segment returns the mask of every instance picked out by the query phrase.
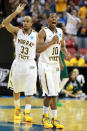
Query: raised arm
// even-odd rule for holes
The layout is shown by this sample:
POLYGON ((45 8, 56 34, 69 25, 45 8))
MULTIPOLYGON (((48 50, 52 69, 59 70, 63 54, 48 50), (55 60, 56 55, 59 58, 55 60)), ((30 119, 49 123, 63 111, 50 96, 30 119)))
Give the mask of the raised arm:
POLYGON ((26 6, 26 4, 22 4, 18 6, 14 12, 5 19, 3 20, 3 24, 6 28, 7 30, 13 34, 17 34, 17 33, 19 29, 18 27, 12 25, 11 22, 17 15, 23 11, 25 6, 26 6))
POLYGON ((57 43, 59 40, 58 36, 56 34, 51 41, 45 44, 44 44, 46 37, 45 31, 43 30, 41 30, 38 35, 38 39, 37 48, 37 53, 41 53, 42 52, 52 45, 57 43))

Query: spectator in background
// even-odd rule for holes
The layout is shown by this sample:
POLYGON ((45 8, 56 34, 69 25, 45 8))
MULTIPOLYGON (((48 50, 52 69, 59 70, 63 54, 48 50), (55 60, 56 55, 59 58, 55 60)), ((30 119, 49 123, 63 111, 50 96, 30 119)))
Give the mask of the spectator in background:
MULTIPOLYGON (((71 34, 68 34, 65 41, 66 43, 66 47, 71 56, 70 58, 73 58, 74 54, 78 48, 77 45, 76 41, 72 36, 71 34)), ((67 58, 66 57, 66 59, 67 59, 67 58)))
POLYGON ((45 13, 43 13, 42 20, 41 21, 41 25, 44 27, 48 26, 47 25, 47 17, 45 13))
POLYGON ((81 23, 78 27, 77 35, 78 37, 77 41, 78 47, 79 48, 87 48, 87 20, 83 19, 82 18, 81 23))
POLYGON ((67 7, 67 10, 66 11, 71 14, 73 10, 77 10, 77 8, 75 4, 72 0, 69 0, 67 7))
POLYGON ((49 3, 45 3, 45 7, 43 13, 46 14, 46 17, 49 17, 50 12, 51 12, 49 3))
POLYGON ((66 11, 67 7, 67 0, 55 0, 56 6, 56 12, 61 13, 64 19, 64 12, 66 11))
POLYGON ((83 75, 79 73, 79 69, 75 68, 74 70, 73 68, 73 72, 77 73, 76 74, 76 79, 80 84, 81 88, 82 86, 82 89, 85 83, 85 79, 83 75))
POLYGON ((66 43, 67 50, 68 48, 72 48, 77 49, 77 44, 74 38, 73 38, 71 34, 68 34, 65 41, 66 43))
POLYGON ((32 24, 33 29, 37 31, 37 32, 41 29, 42 23, 41 25, 39 18, 38 20, 37 16, 33 15, 32 17, 32 21, 33 25, 32 24))
MULTIPOLYGON (((2 0, 2 9, 4 18, 6 16, 7 16, 12 13, 12 9, 11 4, 9 1, 11 0, 2 0)), ((13 0, 12 1, 13 3, 13 0)))
POLYGON ((23 21, 25 14, 24 12, 21 12, 17 18, 17 20, 18 26, 22 26, 23 21))
POLYGON ((53 3, 54 0, 45 0, 49 5, 51 7, 53 3))
POLYGON ((76 6, 77 5, 79 4, 79 0, 73 0, 76 6))
POLYGON ((77 98, 77 97, 81 97, 82 95, 82 91, 81 87, 79 83, 76 79, 76 73, 72 71, 70 74, 69 79, 66 84, 63 90, 62 89, 62 93, 63 93, 67 96, 77 98))
POLYGON ((83 18, 81 19, 87 18, 87 1, 84 2, 85 5, 81 7, 80 8, 78 12, 78 15, 81 17, 79 18, 83 18))
POLYGON ((45 1, 46 0, 31 0, 30 12, 31 12, 32 14, 34 9, 33 9, 36 5, 38 8, 39 13, 42 13, 44 9, 45 1))
POLYGON ((77 16, 77 12, 78 11, 74 10, 72 12, 72 14, 71 14, 67 12, 66 13, 67 17, 66 30, 66 34, 72 34, 73 36, 73 38, 74 36, 76 40, 77 31, 78 23, 80 23, 80 20, 77 16))
POLYGON ((79 6, 81 7, 85 5, 85 0, 79 0, 79 6))
POLYGON ((55 13, 56 13, 56 4, 54 0, 53 0, 50 7, 52 12, 55 13))
POLYGON ((39 13, 39 9, 37 5, 35 5, 34 4, 33 9, 32 15, 36 16, 36 18, 38 18, 40 11, 39 13))
POLYGON ((78 50, 75 54, 75 57, 70 60, 70 66, 83 66, 84 62, 84 59, 81 58, 81 55, 79 51, 78 50))
POLYGON ((70 66, 70 62, 69 61, 65 59, 64 61, 65 61, 66 66, 70 66))

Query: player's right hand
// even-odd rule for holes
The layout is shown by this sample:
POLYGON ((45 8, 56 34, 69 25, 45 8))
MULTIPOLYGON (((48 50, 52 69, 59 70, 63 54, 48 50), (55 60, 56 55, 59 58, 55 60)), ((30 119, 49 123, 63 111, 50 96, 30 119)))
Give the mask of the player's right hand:
POLYGON ((52 40, 54 44, 58 43, 59 41, 59 37, 56 35, 55 35, 52 40))
POLYGON ((16 13, 18 14, 22 12, 24 9, 26 5, 27 4, 20 4, 16 9, 16 13))

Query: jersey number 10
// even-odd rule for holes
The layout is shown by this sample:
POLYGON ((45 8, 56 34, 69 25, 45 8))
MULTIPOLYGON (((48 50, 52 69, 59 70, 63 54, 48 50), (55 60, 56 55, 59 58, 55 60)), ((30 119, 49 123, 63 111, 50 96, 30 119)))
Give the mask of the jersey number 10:
POLYGON ((58 53, 58 47, 54 47, 53 50, 52 55, 57 55, 58 53))

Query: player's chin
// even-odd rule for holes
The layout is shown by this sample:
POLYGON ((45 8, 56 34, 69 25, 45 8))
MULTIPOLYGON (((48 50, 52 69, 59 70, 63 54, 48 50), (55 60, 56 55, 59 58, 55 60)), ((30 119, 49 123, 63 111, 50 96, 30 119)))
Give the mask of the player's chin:
POLYGON ((55 23, 56 24, 52 24, 52 27, 56 27, 57 24, 55 23))
POLYGON ((26 26, 22 27, 26 30, 29 28, 26 26))

